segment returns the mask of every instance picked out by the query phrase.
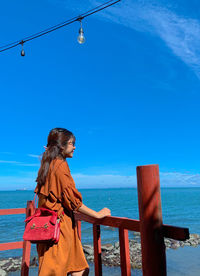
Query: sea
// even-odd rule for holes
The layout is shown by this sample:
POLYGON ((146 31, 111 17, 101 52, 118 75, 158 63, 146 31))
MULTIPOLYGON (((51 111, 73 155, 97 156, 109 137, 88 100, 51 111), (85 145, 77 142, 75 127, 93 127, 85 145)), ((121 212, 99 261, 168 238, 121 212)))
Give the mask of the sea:
MULTIPOLYGON (((161 188, 162 213, 163 217, 163 223, 170 225, 189 228, 191 234, 195 233, 200 234, 200 188, 161 188)), ((83 203, 87 206, 97 211, 105 207, 110 208, 112 216, 132 218, 133 219, 139 219, 137 188, 117 188, 115 189, 79 189, 83 197, 83 203)), ((175 249, 168 249, 166 253, 167 257, 167 266, 168 276, 178 276, 182 275, 191 276, 200 276, 200 246, 196 247, 186 247, 175 249)), ((9 215, 5 216, 0 216, 0 243, 22 240, 23 233, 25 224, 24 223, 25 215, 9 215)), ((25 208, 28 200, 33 200, 34 195, 33 191, 0 191, 0 209, 19 208, 25 208)), ((102 226, 101 229, 101 244, 118 242, 118 229, 102 226)), ((93 244, 92 233, 92 225, 88 223, 82 222, 82 244, 93 244)), ((9 250, 0 252, 0 259, 5 258, 21 256, 23 250, 9 250)), ((113 268, 103 267, 103 275, 107 275, 114 276, 121 275, 120 268, 113 268)), ((142 276, 141 270, 135 269, 131 275, 142 276)), ((32 246, 31 253, 32 257, 37 255, 35 246, 32 246)), ((37 275, 37 268, 30 269, 30 275, 37 275)), ((90 263, 90 275, 94 275, 94 266, 90 263)), ((18 276, 20 272, 13 272, 8 276, 18 276)), ((133 238, 133 232, 129 231, 129 239, 133 238)))

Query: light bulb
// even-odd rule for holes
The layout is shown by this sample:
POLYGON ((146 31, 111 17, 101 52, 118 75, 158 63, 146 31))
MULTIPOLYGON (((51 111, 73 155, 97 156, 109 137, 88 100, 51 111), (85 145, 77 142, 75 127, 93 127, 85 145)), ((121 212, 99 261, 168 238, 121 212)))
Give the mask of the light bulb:
POLYGON ((79 34, 79 35, 77 39, 80 44, 83 44, 85 42, 84 31, 83 33, 82 23, 81 19, 79 19, 81 27, 80 25, 79 34))
POLYGON ((22 48, 21 52, 21 56, 25 56, 25 52, 22 48))
POLYGON ((85 41, 84 33, 83 30, 82 26, 79 30, 79 35, 77 39, 80 44, 83 44, 85 41))
POLYGON ((21 54, 21 56, 25 57, 23 56, 25 56, 25 52, 23 48, 24 41, 22 40, 20 43, 22 47, 21 54))

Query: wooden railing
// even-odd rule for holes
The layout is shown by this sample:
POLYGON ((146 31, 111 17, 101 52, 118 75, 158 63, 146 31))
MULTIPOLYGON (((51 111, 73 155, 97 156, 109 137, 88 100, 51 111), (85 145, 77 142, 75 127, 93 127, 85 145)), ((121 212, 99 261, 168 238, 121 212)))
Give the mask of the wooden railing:
MULTIPOLYGON (((31 249, 31 243, 27 241, 15 241, 17 242, 1 243, 0 244, 0 251, 18 249, 23 249, 22 263, 21 266, 21 276, 28 276, 29 274, 30 255, 31 249)), ((0 209, 0 215, 9 215, 26 214, 26 218, 27 217, 33 214, 34 210, 34 208, 33 201, 28 201, 27 204, 27 208, 9 209, 0 209)))
MULTIPOLYGON (((141 225, 139 220, 127 219, 129 218, 113 217, 113 216, 102 219, 96 219, 80 213, 75 213, 75 219, 79 222, 77 223, 79 236, 81 239, 81 221, 87 222, 93 224, 93 238, 94 256, 95 272, 95 276, 99 276, 102 275, 101 249, 101 241, 100 226, 108 226, 118 228, 119 234, 120 253, 120 257, 121 275, 124 276, 131 276, 131 269, 129 248, 129 244, 128 231, 140 232, 141 225)), ((186 240, 189 236, 187 228, 176 227, 168 225, 163 225, 162 228, 163 235, 164 237, 178 240, 182 241, 186 240)), ((145 274, 149 276, 151 274, 145 274)), ((162 276, 165 274, 160 274, 162 276)))
MULTIPOLYGON (((157 165, 145 166, 137 167, 138 193, 138 197, 140 220, 135 220, 126 218, 112 217, 106 217, 102 219, 96 219, 80 213, 75 213, 75 217, 78 227, 78 233, 81 240, 81 220, 93 224, 93 236, 94 254, 95 276, 102 276, 101 245, 101 239, 100 226, 103 225, 118 228, 119 233, 120 255, 121 276, 131 276, 131 271, 129 245, 128 231, 140 232, 141 236, 142 264, 143 276, 167 276, 166 265, 166 261, 164 237, 170 238, 183 241, 189 238, 189 229, 162 224, 162 217, 160 191, 159 174, 159 170, 157 165)), ((23 248, 21 276, 28 276, 29 270, 31 243, 23 241, 0 244, 0 250, 5 250, 23 248)), ((0 210, 0 215, 19 214, 26 214, 26 216, 32 215, 34 211, 33 201, 27 201, 27 209, 10 209, 0 210)))
POLYGON ((95 276, 102 276, 101 247, 101 243, 100 226, 103 225, 118 228, 119 232, 121 276, 131 276, 131 271, 129 247, 128 230, 140 232, 141 236, 142 264, 143 276, 167 276, 166 265, 166 259, 164 237, 183 241, 189 238, 189 229, 167 225, 164 225, 162 221, 162 216, 160 190, 159 171, 158 165, 149 165, 147 166, 141 166, 137 167, 137 176, 138 198, 140 220, 135 220, 126 218, 112 217, 107 217, 101 220, 92 218, 88 216, 79 213, 75 214, 75 217, 78 222, 78 230, 80 238, 81 236, 81 220, 93 224, 93 238, 94 252, 95 276))

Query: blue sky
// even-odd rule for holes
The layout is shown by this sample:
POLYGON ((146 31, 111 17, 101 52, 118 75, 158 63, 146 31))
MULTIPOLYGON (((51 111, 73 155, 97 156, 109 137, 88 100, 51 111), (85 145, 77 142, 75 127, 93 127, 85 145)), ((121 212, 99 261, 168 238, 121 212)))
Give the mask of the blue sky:
MULTIPOLYGON (((1 126, 0 163, 0 190, 7 190, 21 188, 33 189, 39 165, 38 155, 42 154, 49 130, 56 127, 64 127, 74 132, 76 139, 76 151, 73 159, 68 161, 78 188, 136 187, 136 165, 159 164, 161 181, 161 186, 193 187, 200 186, 199 162, 200 150, 199 144, 200 128, 199 120, 200 112, 199 104, 200 100, 200 17, 198 1, 173 0, 158 0, 140 1, 124 0, 110 8, 83 20, 83 25, 86 41, 85 45, 78 45, 77 40, 79 26, 78 22, 24 45, 25 57, 20 56, 20 46, 0 54, 0 84, 1 98, 0 107, 1 126)), ((0 21, 1 29, 1 46, 20 39, 76 16, 106 1, 77 1, 59 0, 29 1, 2 1, 0 21)))

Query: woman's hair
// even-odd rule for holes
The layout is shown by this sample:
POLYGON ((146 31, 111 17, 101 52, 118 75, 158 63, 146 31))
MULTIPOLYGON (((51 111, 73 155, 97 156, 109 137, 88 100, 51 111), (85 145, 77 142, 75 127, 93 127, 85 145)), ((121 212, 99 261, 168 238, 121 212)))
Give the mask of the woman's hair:
POLYGON ((38 189, 40 190, 41 186, 45 183, 49 168, 51 161, 57 158, 65 159, 65 156, 63 156, 63 149, 67 144, 67 143, 71 138, 75 141, 75 137, 72 132, 68 131, 67 129, 61 128, 55 128, 50 131, 50 132, 48 136, 47 144, 47 148, 42 157, 41 164, 36 181, 38 185, 38 189))

